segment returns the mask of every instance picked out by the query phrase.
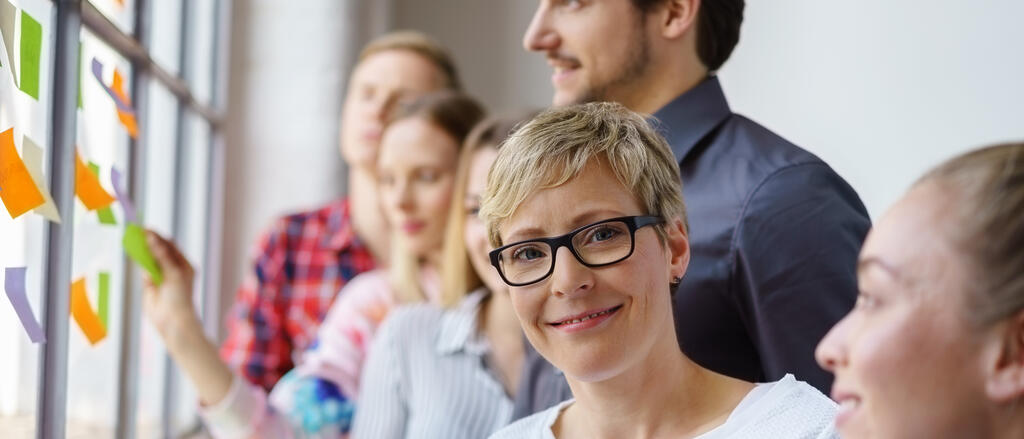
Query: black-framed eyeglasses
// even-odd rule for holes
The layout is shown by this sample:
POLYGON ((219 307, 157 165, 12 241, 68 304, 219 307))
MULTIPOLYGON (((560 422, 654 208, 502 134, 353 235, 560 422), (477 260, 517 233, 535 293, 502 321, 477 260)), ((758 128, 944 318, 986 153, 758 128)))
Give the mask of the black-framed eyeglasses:
POLYGON ((489 254, 491 264, 496 268, 504 282, 511 286, 525 286, 544 280, 553 272, 556 254, 559 248, 568 247, 576 259, 582 264, 588 267, 599 267, 618 263, 630 257, 634 251, 636 230, 646 226, 659 224, 664 221, 658 216, 627 216, 603 220, 577 229, 558 237, 532 239, 509 244, 493 250, 489 254))

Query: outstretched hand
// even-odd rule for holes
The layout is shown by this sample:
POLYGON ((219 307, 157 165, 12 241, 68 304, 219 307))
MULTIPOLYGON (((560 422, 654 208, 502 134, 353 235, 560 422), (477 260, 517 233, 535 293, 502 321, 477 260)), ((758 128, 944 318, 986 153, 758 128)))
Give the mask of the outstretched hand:
POLYGON ((192 292, 195 271, 180 250, 171 242, 154 232, 146 230, 147 243, 153 256, 163 273, 163 280, 159 286, 155 286, 149 275, 144 275, 144 294, 143 305, 145 313, 167 344, 173 341, 168 338, 179 334, 184 329, 202 329, 192 301, 192 292))

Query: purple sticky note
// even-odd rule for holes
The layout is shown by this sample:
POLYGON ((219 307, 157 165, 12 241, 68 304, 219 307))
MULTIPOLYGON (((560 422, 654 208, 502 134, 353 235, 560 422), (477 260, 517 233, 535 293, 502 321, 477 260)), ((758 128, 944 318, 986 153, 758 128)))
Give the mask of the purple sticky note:
POLYGON ((44 332, 35 317, 28 302, 25 286, 25 279, 26 267, 9 267, 5 269, 5 288, 7 296, 11 303, 24 329, 33 343, 43 343, 46 341, 44 332))
POLYGON ((123 184, 123 175, 115 168, 111 166, 111 180, 114 191, 118 199, 124 210, 126 220, 130 222, 139 223, 134 205, 124 189, 123 184))
POLYGON ((134 109, 127 103, 121 100, 121 99, 114 90, 103 81, 103 64, 97 59, 93 57, 91 65, 93 75, 112 99, 119 110, 125 113, 134 114, 134 109))

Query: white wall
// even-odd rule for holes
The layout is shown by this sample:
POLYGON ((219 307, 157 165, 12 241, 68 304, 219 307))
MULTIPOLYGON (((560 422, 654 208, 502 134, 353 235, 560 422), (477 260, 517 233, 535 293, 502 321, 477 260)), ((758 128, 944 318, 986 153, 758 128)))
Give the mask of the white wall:
POLYGON ((342 194, 345 186, 345 172, 338 147, 338 120, 345 81, 352 62, 369 36, 389 26, 390 18, 385 12, 389 6, 388 0, 305 0, 296 2, 275 0, 233 1, 228 115, 226 125, 227 142, 221 290, 223 300, 221 310, 226 312, 248 264, 250 252, 259 234, 279 215, 317 206, 342 194))
MULTIPOLYGON (((810 0, 752 0, 748 2, 740 44, 720 75, 733 109, 761 123, 825 159, 854 186, 875 218, 921 173, 939 161, 965 149, 1000 140, 1024 139, 1024 18, 1024 2, 1017 0, 974 2, 948 0, 905 2, 885 0, 846 2, 810 0)), ((492 107, 503 108, 548 104, 551 92, 548 70, 540 55, 526 53, 519 42, 537 2, 517 0, 396 0, 396 25, 429 31, 454 50, 469 89, 492 107)))
MULTIPOLYGON (((926 168, 957 152, 991 142, 1024 137, 1024 2, 1018 0, 902 2, 879 0, 844 2, 805 0, 749 0, 740 45, 720 75, 733 108, 821 156, 854 186, 875 218, 926 168)), ((337 119, 345 76, 357 49, 368 36, 384 28, 412 28, 427 31, 453 50, 468 90, 494 110, 546 106, 550 99, 549 69, 541 56, 523 51, 520 40, 537 2, 526 0, 313 0, 300 2, 256 0, 235 3, 225 217, 223 292, 227 302, 232 298, 256 234, 281 212, 314 206, 343 192, 344 172, 337 150, 337 119)))
POLYGON ((733 107, 824 158, 857 189, 873 216, 878 217, 924 170, 959 152, 993 142, 1013 139, 1024 140, 1024 15, 1024 2, 1019 0, 906 2, 882 0, 851 2, 827 2, 808 0, 762 0, 749 2, 741 42, 735 54, 720 75, 733 107))

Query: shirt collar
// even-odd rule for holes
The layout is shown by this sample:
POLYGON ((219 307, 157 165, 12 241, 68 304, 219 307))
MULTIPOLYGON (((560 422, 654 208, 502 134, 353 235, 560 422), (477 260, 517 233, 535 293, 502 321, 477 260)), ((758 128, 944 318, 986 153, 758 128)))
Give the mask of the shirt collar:
POLYGON ((479 288, 466 296, 455 308, 444 313, 437 336, 436 349, 439 354, 449 355, 463 351, 474 354, 483 355, 487 350, 486 342, 478 336, 477 325, 479 311, 483 301, 490 292, 484 288, 479 288))
POLYGON ((325 209, 325 232, 321 245, 326 248, 340 252, 359 240, 355 232, 350 214, 350 209, 349 200, 347 197, 333 203, 325 209))
POLYGON ((698 142, 702 139, 723 120, 732 114, 717 76, 710 76, 693 88, 679 96, 655 113, 653 117, 655 125, 668 142, 676 159, 681 162, 698 142))

